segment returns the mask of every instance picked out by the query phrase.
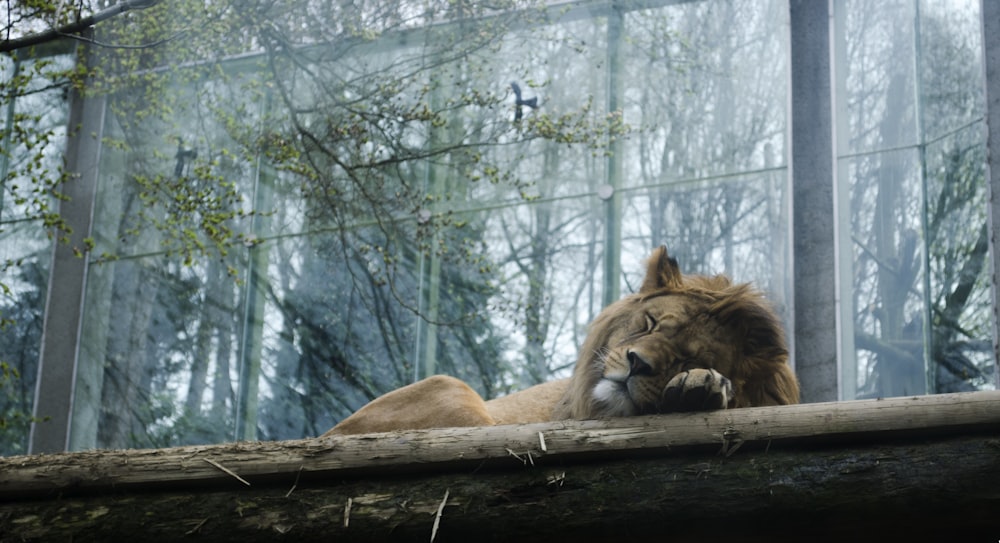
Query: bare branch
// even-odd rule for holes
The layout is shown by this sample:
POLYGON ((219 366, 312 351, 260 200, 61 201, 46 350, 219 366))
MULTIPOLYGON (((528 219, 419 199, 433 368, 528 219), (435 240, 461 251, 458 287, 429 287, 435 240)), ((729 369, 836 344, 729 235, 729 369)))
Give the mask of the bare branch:
POLYGON ((119 3, 73 23, 41 32, 24 36, 19 38, 5 40, 0 43, 0 52, 7 53, 23 48, 49 42, 70 34, 76 34, 105 20, 135 9, 145 9, 157 5, 162 0, 124 0, 119 3))
POLYGON ((154 47, 173 41, 186 35, 188 31, 182 30, 166 38, 152 42, 136 45, 131 45, 111 44, 102 42, 82 36, 74 34, 60 34, 60 36, 95 45, 99 47, 119 49, 146 49, 154 47))

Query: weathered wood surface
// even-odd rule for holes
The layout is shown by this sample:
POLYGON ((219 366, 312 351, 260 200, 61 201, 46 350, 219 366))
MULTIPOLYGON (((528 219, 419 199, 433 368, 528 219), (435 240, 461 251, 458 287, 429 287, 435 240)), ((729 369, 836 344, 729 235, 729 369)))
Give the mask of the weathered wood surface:
POLYGON ((728 450, 750 442, 763 443, 785 441, 882 439, 894 435, 991 429, 1000 430, 1000 391, 994 391, 876 400, 865 400, 589 421, 569 421, 524 425, 412 431, 278 442, 240 443, 145 450, 98 451, 0 458, 0 501, 87 492, 115 488, 191 485, 244 485, 287 479, 289 474, 309 479, 444 469, 566 461, 581 458, 621 457, 636 454, 659 454, 680 448, 711 445, 728 450))
POLYGON ((439 522, 434 541, 502 540, 543 541, 618 541, 634 536, 703 541, 811 539, 854 540, 890 529, 894 538, 1000 539, 1000 391, 924 397, 764 408, 598 421, 577 421, 505 427, 430 430, 271 443, 245 443, 140 451, 102 451, 0 458, 0 542, 32 540, 108 541, 113 540, 174 541, 194 536, 213 541, 270 540, 284 536, 300 540, 430 540, 435 518, 439 522))
POLYGON ((517 462, 515 469, 470 468, 434 473, 297 482, 293 473, 271 485, 216 484, 213 489, 146 492, 109 489, 81 496, 0 503, 0 542, 41 541, 180 541, 196 538, 207 541, 417 541, 457 541, 610 541, 648 540, 677 541, 994 541, 1000 528, 1000 439, 982 435, 845 447, 773 445, 769 448, 740 449, 730 456, 695 451, 617 460, 531 466, 517 462))

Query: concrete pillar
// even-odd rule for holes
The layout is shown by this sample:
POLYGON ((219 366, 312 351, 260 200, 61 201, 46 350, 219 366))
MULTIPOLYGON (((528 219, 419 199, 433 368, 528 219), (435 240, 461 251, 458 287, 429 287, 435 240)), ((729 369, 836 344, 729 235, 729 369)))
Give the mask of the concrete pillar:
MULTIPOLYGON (((997 308, 1000 301, 998 278, 1000 271, 1000 217, 1000 0, 981 0, 982 37, 986 111, 987 175, 988 189, 989 243, 992 268, 990 277, 992 289, 994 363, 1000 360, 1000 313, 997 308)), ((1000 372, 995 372, 998 387, 1000 387, 1000 372)))
MULTIPOLYGON (((29 454, 68 451, 73 405, 76 371, 79 351, 83 305, 88 266, 84 239, 90 236, 97 182, 101 139, 103 131, 105 103, 103 98, 84 98, 75 89, 71 89, 67 139, 65 157, 66 170, 73 176, 59 188, 68 197, 59 204, 60 215, 73 230, 67 242, 55 241, 50 269, 33 414, 38 421, 31 424, 29 454)), ((81 43, 78 62, 86 62, 88 46, 81 43)))
POLYGON ((792 181, 794 297, 793 361, 800 382, 803 403, 839 400, 838 388, 836 266, 834 187, 835 169, 833 149, 830 30, 830 7, 826 0, 790 0, 790 47, 791 101, 790 172, 792 181))

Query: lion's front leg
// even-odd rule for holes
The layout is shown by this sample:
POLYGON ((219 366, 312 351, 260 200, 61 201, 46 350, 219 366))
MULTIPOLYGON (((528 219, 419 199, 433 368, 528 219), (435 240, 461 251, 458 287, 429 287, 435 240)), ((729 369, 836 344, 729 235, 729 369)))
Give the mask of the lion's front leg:
POLYGON ((701 411, 721 409, 726 409, 734 395, 731 381, 714 369, 707 369, 697 368, 679 373, 670 380, 663 391, 663 411, 667 412, 680 411, 701 411))

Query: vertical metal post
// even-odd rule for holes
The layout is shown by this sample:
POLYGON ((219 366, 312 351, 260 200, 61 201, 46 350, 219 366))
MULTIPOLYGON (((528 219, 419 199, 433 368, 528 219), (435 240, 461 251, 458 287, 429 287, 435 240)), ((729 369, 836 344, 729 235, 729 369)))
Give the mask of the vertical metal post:
POLYGON ((834 196, 836 261, 837 323, 837 339, 839 366, 838 400, 855 400, 857 389, 857 362, 854 335, 854 295, 852 291, 854 272, 851 239, 850 181, 847 163, 840 163, 839 156, 850 151, 849 121, 847 103, 847 67, 846 8, 843 2, 831 2, 832 24, 831 32, 833 52, 831 62, 834 144, 833 161, 835 184, 834 196))
POLYGON ((426 314, 420 316, 423 321, 425 335, 423 339, 422 368, 424 377, 430 377, 438 372, 436 365, 437 360, 438 328, 437 322, 439 318, 441 259, 432 251, 428 265, 426 292, 426 304, 425 308, 426 314))
MULTIPOLYGON (((242 329, 240 340, 237 396, 234 408, 235 440, 240 441, 257 439, 256 429, 264 319, 264 310, 266 302, 265 288, 260 281, 268 282, 269 247, 265 244, 250 247, 247 272, 242 329)), ((271 209, 273 205, 273 187, 275 170, 262 151, 257 156, 253 193, 254 209, 259 210, 271 209)), ((252 220, 252 232, 258 240, 263 239, 271 233, 271 218, 265 214, 256 214, 252 220)), ((261 117, 265 118, 270 114, 272 96, 268 94, 262 107, 261 117)))
MULTIPOLYGON (((266 284, 268 277, 269 248, 266 243, 250 247, 244 305, 243 329, 241 335, 239 361, 240 366, 235 417, 235 440, 256 440, 257 411, 263 335, 266 284)), ((261 210, 271 209, 273 202, 273 168, 260 156, 254 198, 254 209, 261 210)), ((259 214, 253 218, 253 233, 259 240, 270 234, 270 217, 259 214)))
POLYGON ((811 0, 790 0, 790 97, 791 135, 790 140, 793 213, 794 321, 794 364, 801 386, 802 402, 834 401, 838 399, 837 333, 836 218, 834 201, 835 171, 833 148, 830 36, 830 7, 828 3, 811 0))
MULTIPOLYGON (((991 291, 992 295, 994 362, 1000 361, 1000 311, 998 307, 1000 300, 998 277, 1000 270, 1000 210, 1000 0, 981 0, 981 17, 986 113, 987 176, 989 193, 988 216, 990 233, 989 240, 991 263, 991 291)), ((996 385, 1000 388, 1000 371, 996 371, 996 385)))
MULTIPOLYGON (((251 441, 257 439, 257 399, 260 389, 260 366, 264 337, 264 307, 266 303, 266 288, 262 283, 267 283, 267 260, 270 252, 266 244, 251 247, 247 269, 246 295, 244 300, 243 329, 240 340, 240 367, 236 403, 236 431, 234 437, 236 441, 251 441)), ((274 200, 272 192, 273 173, 267 166, 261 166, 257 175, 258 179, 254 199, 254 209, 271 209, 274 200)), ((255 237, 262 238, 266 236, 268 217, 256 215, 253 220, 255 237)))
MULTIPOLYGON (((928 225, 930 210, 925 135, 923 84, 921 75, 922 59, 922 21, 920 7, 921 0, 913 0, 913 58, 915 126, 919 166, 921 215, 920 219, 921 237, 923 243, 921 263, 922 271, 922 315, 923 323, 922 330, 924 373, 923 394, 932 394, 936 392, 936 364, 932 358, 933 348, 933 335, 931 331, 933 298, 931 290, 930 265, 930 243, 928 225)), ((914 393, 922 392, 915 389, 914 393)))
MULTIPOLYGON (((37 421, 31 424, 28 450, 30 454, 68 451, 81 330, 83 305, 88 269, 86 253, 81 257, 76 252, 85 250, 85 238, 91 236, 105 108, 104 98, 85 98, 75 88, 70 91, 69 115, 65 158, 66 171, 71 175, 60 190, 68 197, 59 203, 59 213, 72 229, 68 242, 54 241, 46 301, 33 415, 37 421)), ((90 51, 87 44, 81 42, 78 46, 77 62, 89 65, 90 51)))
MULTIPOLYGON (((621 264, 620 260, 622 199, 620 190, 623 171, 623 146, 620 139, 616 139, 610 146, 606 167, 607 185, 612 190, 606 204, 603 305, 606 306, 620 299, 620 286, 621 264)), ((623 61, 621 51, 623 40, 624 18, 620 7, 614 4, 608 17, 607 82, 607 111, 611 113, 623 109, 624 82, 621 72, 623 61)))
POLYGON ((415 320, 414 335, 412 382, 418 382, 421 378, 422 361, 424 330, 425 322, 423 317, 425 306, 424 297, 424 285, 426 272, 425 255, 421 250, 417 260, 417 267, 418 271, 417 280, 417 293, 418 305, 417 314, 414 316, 415 320))
MULTIPOLYGON (((420 254, 419 258, 418 307, 414 364, 414 381, 437 374, 437 364, 438 328, 440 297, 441 258, 438 254, 436 236, 432 235, 428 241, 430 249, 426 255, 419 247, 420 254)), ((426 195, 432 197, 427 208, 427 220, 432 220, 433 213, 437 210, 436 199, 446 193, 447 171, 439 162, 444 159, 440 156, 434 160, 427 160, 424 175, 424 190, 426 195)), ((433 153, 437 152, 447 144, 445 128, 430 126, 428 134, 428 149, 433 153)), ((441 86, 436 84, 430 95, 433 111, 442 111, 444 99, 441 86)))
MULTIPOLYGON (((8 99, 5 115, 5 123, 2 141, 0 141, 0 213, 3 212, 6 180, 9 174, 10 158, 11 151, 10 146, 14 123, 16 99, 12 92, 8 99)), ((21 66, 21 62, 19 58, 15 57, 13 61, 12 73, 10 77, 10 81, 16 80, 20 73, 21 66)))

